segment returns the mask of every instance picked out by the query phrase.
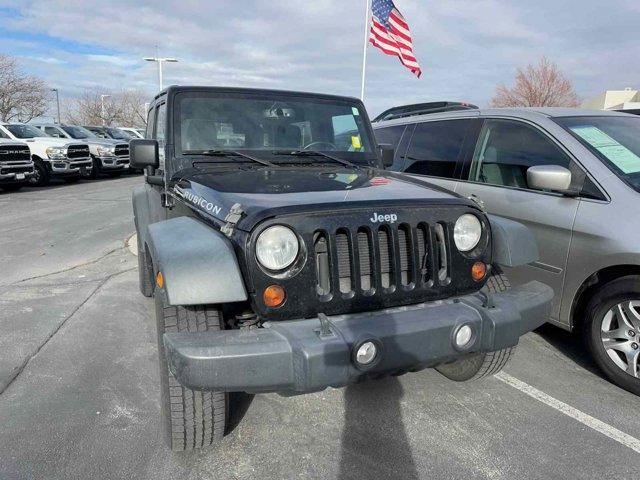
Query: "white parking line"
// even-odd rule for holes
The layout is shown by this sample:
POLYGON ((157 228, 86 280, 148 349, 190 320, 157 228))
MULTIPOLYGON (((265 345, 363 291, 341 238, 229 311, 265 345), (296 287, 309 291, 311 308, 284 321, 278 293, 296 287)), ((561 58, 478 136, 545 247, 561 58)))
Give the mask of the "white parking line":
POLYGON ((574 419, 600 433, 633 450, 640 454, 640 440, 633 437, 569 405, 556 399, 525 383, 503 372, 496 374, 495 378, 511 386, 537 400, 574 419))

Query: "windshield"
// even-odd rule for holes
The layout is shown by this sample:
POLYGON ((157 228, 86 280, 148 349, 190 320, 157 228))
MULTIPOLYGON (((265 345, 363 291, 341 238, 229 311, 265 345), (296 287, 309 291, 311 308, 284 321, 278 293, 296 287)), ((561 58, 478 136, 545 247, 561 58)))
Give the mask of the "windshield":
POLYGON ((76 126, 62 126, 61 128, 74 139, 79 139, 96 138, 96 135, 90 131, 82 127, 76 126))
MULTIPOLYGON (((186 94, 179 97, 179 126, 176 130, 176 144, 180 146, 183 154, 210 151, 235 151, 244 150, 275 163, 285 160, 281 155, 302 150, 324 152, 354 163, 365 164, 374 164, 376 160, 364 115, 358 104, 345 100, 281 95, 231 94, 219 95, 186 94)), ((318 161, 323 161, 318 155, 318 161)))
POLYGON ((596 117, 578 117, 558 118, 554 120, 566 129, 593 152, 616 173, 640 192, 640 118, 619 116, 598 116, 596 117))
POLYGON ((22 139, 34 138, 39 137, 49 137, 49 135, 37 128, 31 125, 21 124, 9 124, 4 126, 16 137, 22 139))
POLYGON ((108 127, 106 130, 111 138, 121 140, 129 140, 133 138, 134 137, 130 134, 126 132, 116 128, 112 128, 108 127))

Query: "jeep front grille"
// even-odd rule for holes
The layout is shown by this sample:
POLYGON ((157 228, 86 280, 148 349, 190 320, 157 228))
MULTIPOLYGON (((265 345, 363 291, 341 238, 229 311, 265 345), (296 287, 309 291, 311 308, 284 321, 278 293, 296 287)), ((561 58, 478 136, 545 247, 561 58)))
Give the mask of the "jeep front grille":
POLYGON ((339 228, 334 232, 318 231, 314 236, 314 249, 316 272, 316 290, 321 301, 330 301, 337 294, 347 298, 356 295, 372 296, 378 292, 393 294, 398 288, 426 289, 439 285, 446 285, 450 280, 448 243, 446 230, 442 224, 428 225, 422 222, 414 226, 405 223, 398 225, 383 225, 376 227, 362 226, 355 229, 339 228))
POLYGON ((90 155, 89 147, 86 145, 70 145, 67 150, 67 158, 71 159, 82 158, 88 158, 90 155))

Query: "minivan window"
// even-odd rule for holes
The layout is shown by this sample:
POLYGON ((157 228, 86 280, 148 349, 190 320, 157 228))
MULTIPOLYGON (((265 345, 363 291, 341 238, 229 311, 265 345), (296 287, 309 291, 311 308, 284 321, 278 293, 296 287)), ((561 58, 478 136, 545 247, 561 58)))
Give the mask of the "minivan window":
POLYGON ((456 166, 463 147, 466 135, 472 123, 471 118, 461 120, 436 121, 423 123, 416 126, 406 158, 404 172, 414 174, 448 178, 454 178, 456 166))
POLYGON ((475 151, 469 179, 473 181, 495 185, 520 188, 529 188, 527 181, 527 171, 530 167, 540 165, 558 165, 569 169, 571 160, 552 140, 536 129, 523 123, 505 120, 491 120, 485 120, 475 151))
POLYGON ((578 117, 556 118, 555 121, 580 141, 605 163, 612 170, 640 192, 640 118, 636 117, 612 116, 598 116, 596 117, 578 117))

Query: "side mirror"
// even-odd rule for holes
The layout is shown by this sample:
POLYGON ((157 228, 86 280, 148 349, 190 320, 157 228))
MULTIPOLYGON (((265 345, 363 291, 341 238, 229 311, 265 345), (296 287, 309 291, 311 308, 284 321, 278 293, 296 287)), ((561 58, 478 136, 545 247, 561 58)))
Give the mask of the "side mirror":
POLYGON ((379 144, 378 147, 384 168, 390 167, 393 165, 395 154, 395 150, 392 144, 379 144))
POLYGON ((527 180, 529 188, 540 190, 545 190, 563 193, 568 193, 572 180, 572 174, 567 168, 556 165, 542 165, 528 168, 527 173, 527 180))
POLYGON ((133 168, 143 169, 146 167, 158 168, 159 164, 159 146, 157 140, 138 139, 134 139, 129 142, 130 154, 130 166, 133 168))

